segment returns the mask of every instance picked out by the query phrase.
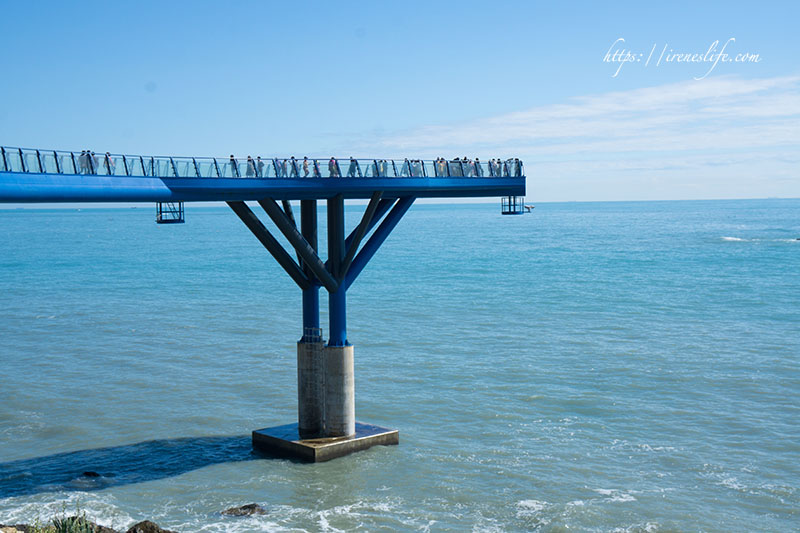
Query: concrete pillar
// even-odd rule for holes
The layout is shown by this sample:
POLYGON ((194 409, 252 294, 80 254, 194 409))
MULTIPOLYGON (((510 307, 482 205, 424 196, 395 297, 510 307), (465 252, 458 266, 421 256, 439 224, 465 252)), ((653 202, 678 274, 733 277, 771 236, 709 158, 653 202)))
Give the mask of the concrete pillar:
POLYGON ((297 343, 298 410, 298 429, 300 437, 304 439, 321 437, 325 431, 323 426, 325 393, 324 384, 324 344, 321 339, 317 342, 307 342, 301 341, 297 343))
POLYGON ((354 348, 351 344, 346 346, 325 346, 324 351, 324 371, 325 375, 324 386, 325 405, 324 424, 324 436, 329 437, 343 437, 355 435, 354 373, 354 348))

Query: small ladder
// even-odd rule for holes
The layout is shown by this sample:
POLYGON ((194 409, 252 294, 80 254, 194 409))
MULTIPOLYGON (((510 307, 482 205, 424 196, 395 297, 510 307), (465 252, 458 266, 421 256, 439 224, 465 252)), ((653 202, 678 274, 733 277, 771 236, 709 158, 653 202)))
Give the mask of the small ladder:
POLYGON ((183 223, 185 222, 184 211, 184 202, 158 202, 156 205, 156 224, 168 224, 183 223))

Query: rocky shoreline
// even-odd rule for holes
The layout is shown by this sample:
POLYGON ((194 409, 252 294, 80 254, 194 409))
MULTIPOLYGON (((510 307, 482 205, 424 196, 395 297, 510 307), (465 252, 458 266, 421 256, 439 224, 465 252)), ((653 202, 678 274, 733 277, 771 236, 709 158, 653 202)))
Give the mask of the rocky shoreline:
MULTIPOLYGON (((133 525, 124 532, 100 525, 89 520, 84 516, 74 516, 70 517, 55 518, 47 524, 42 526, 25 524, 7 525, 0 524, 0 533, 176 533, 175 531, 164 529, 149 520, 142 521, 133 525)), ((219 514, 227 516, 246 516, 267 514, 260 505, 254 503, 226 509, 219 514)))

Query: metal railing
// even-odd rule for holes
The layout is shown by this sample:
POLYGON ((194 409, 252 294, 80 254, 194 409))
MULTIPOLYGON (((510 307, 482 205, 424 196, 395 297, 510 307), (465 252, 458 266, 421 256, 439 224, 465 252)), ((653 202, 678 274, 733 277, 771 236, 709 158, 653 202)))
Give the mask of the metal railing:
POLYGON ((409 159, 405 160, 336 158, 325 159, 301 158, 246 158, 180 157, 98 154, 88 151, 77 152, 0 147, 0 171, 7 172, 169 178, 241 178, 250 179, 273 178, 301 179, 310 178, 417 178, 454 177, 474 178, 493 177, 521 177, 525 175, 522 162, 518 159, 480 161, 476 159, 431 160, 409 159))

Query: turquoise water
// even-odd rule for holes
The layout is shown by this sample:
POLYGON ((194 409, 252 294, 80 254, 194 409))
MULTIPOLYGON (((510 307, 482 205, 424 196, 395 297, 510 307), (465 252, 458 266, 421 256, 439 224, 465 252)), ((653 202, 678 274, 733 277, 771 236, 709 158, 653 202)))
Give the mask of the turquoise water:
MULTIPOLYGON (((357 419, 400 429, 401 443, 317 465, 254 456, 249 448, 249 431, 296 420, 295 343, 300 333, 300 293, 229 209, 189 207, 185 226, 156 226, 152 209, 0 210, 0 523, 28 522, 79 506, 101 523, 121 529, 146 517, 177 531, 530 531, 796 531, 800 522, 800 245, 800 200, 743 201, 541 204, 531 216, 501 217, 498 205, 414 206, 349 292, 348 339, 355 345, 357 419), (269 512, 265 516, 237 519, 220 517, 222 508, 257 501, 269 512), (98 471, 100 478, 81 477, 83 471, 98 471)), ((364 207, 352 207, 348 217, 351 228, 364 207)))

